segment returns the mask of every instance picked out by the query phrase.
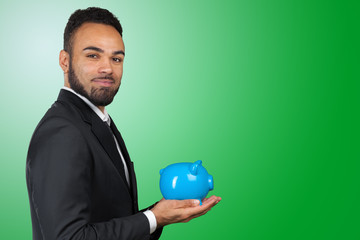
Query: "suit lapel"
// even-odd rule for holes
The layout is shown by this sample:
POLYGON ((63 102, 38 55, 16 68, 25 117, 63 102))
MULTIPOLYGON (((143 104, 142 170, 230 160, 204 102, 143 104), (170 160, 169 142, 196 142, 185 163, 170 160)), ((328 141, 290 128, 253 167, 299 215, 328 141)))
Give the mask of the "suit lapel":
MULTIPOLYGON (((110 129, 108 125, 100 119, 92 109, 82 100, 74 94, 66 90, 61 90, 58 99, 58 101, 70 103, 74 105, 79 109, 84 121, 89 123, 91 125, 91 129, 93 133, 96 137, 108 155, 128 189, 130 193, 130 191, 125 175, 124 168, 112 134, 110 129)), ((128 157, 128 153, 126 152, 126 153, 128 157)))
POLYGON ((128 152, 122 137, 112 119, 111 118, 111 122, 110 127, 116 138, 120 147, 121 151, 121 152, 128 167, 129 174, 130 180, 131 190, 134 202, 134 212, 138 212, 138 207, 137 198, 138 200, 137 191, 137 186, 135 173, 133 163, 130 159, 128 152))
POLYGON ((101 120, 96 114, 93 118, 92 123, 92 130, 94 134, 98 139, 100 143, 103 147, 109 156, 113 163, 114 164, 123 180, 126 184, 126 186, 128 186, 125 174, 123 165, 112 134, 109 128, 105 122, 101 121, 101 120))

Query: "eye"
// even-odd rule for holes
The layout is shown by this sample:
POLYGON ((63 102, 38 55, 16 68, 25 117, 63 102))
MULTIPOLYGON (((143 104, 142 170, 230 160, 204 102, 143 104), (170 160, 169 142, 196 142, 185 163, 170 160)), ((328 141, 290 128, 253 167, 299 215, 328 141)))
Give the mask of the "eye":
POLYGON ((90 54, 86 56, 89 58, 94 58, 95 59, 99 57, 95 54, 90 54))
POLYGON ((122 59, 120 58, 113 58, 113 62, 114 61, 118 63, 122 62, 122 59))

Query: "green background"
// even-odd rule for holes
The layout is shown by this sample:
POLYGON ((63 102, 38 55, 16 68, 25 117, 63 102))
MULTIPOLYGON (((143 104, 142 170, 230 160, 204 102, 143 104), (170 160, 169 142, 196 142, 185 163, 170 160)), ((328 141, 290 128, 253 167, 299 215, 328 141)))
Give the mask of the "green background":
POLYGON ((274 1, 258 0, 236 1, 192 1, 188 0, 166 1, 15 1, 0 1, 0 70, 1 141, 0 162, 0 239, 31 239, 31 220, 25 178, 25 165, 27 149, 33 131, 40 119, 56 98, 63 83, 63 75, 58 63, 58 54, 62 47, 62 33, 68 18, 75 9, 96 6, 107 8, 115 14, 123 25, 126 54, 122 86, 114 102, 107 108, 122 133, 135 166, 138 179, 140 207, 145 207, 160 199, 158 170, 169 164, 182 161, 191 162, 201 159, 214 180, 215 188, 211 193, 223 197, 222 201, 206 215, 188 223, 167 226, 161 239, 360 239, 360 144, 359 24, 359 5, 354 1, 274 1))

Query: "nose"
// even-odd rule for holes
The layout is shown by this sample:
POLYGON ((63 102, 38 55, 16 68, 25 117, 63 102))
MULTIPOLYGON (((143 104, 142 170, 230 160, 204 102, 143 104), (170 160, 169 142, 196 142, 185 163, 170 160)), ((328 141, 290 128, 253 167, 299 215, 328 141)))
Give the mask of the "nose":
POLYGON ((113 70, 112 71, 112 66, 110 60, 105 58, 102 58, 100 62, 99 61, 99 65, 98 72, 104 74, 111 74, 113 70))

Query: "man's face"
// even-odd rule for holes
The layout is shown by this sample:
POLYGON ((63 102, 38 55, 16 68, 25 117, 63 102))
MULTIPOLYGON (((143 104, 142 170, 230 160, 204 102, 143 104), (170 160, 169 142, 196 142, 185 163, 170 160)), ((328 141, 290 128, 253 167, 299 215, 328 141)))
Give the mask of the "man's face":
POLYGON ((118 32, 114 27, 108 25, 93 23, 83 23, 75 33, 72 46, 72 51, 70 59, 68 78, 69 84, 72 89, 90 100, 95 106, 105 106, 111 103, 120 86, 123 71, 124 51, 124 44, 122 38, 118 32))

